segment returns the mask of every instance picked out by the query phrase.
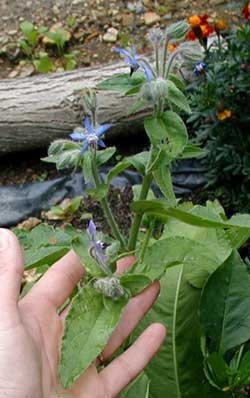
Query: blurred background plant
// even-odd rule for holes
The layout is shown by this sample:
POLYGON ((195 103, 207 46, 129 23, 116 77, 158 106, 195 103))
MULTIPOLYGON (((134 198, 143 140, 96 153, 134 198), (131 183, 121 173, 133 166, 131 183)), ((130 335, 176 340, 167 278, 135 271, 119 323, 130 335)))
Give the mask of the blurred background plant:
MULTIPOLYGON (((53 25, 51 28, 44 26, 38 27, 29 21, 25 21, 20 24, 20 30, 22 31, 23 37, 18 40, 18 44, 24 54, 34 66, 37 72, 42 73, 47 73, 54 70, 59 66, 64 70, 69 71, 74 69, 77 65, 77 57, 80 51, 76 50, 66 53, 66 47, 71 38, 71 34, 70 29, 74 29, 75 22, 73 18, 67 20, 67 29, 58 24, 53 25), (56 59, 53 53, 53 48, 57 49, 56 59), (48 53, 48 49, 50 49, 50 54, 48 53)), ((26 61, 22 60, 23 64, 26 61)))
POLYGON ((218 38, 208 49, 205 60, 206 68, 202 70, 197 79, 189 85, 187 89, 189 96, 192 110, 192 114, 188 119, 189 129, 193 132, 196 142, 205 146, 208 151, 207 163, 208 167, 208 187, 229 211, 250 211, 250 144, 249 129, 250 115, 249 111, 250 107, 250 26, 249 22, 250 14, 246 13, 249 3, 242 9, 242 17, 238 24, 228 29, 220 23, 224 30, 216 31, 218 38))

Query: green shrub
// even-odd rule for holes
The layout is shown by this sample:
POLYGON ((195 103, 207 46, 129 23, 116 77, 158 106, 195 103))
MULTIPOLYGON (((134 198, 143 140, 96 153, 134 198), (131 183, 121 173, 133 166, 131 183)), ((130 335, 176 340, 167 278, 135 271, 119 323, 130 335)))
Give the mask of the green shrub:
POLYGON ((188 121, 191 129, 195 132, 196 141, 204 145, 208 151, 208 174, 209 186, 215 191, 227 209, 234 210, 250 210, 250 137, 249 133, 250 111, 250 26, 248 21, 224 33, 223 40, 218 40, 208 52, 206 58, 207 68, 188 88, 193 112, 188 121))

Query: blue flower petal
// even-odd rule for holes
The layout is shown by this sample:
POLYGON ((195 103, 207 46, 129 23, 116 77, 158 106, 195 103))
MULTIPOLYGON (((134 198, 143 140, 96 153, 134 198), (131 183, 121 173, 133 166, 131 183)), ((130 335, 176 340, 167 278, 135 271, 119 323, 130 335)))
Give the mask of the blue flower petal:
POLYGON ((86 117, 84 121, 84 125, 86 130, 87 130, 88 134, 95 134, 94 130, 92 126, 91 121, 89 117, 90 116, 86 116, 86 117))
POLYGON ((126 50, 122 48, 113 48, 113 50, 121 55, 125 56, 126 57, 130 57, 130 55, 129 51, 126 50))
POLYGON ((79 133, 75 132, 71 134, 70 135, 71 139, 75 141, 82 141, 86 139, 86 137, 83 133, 79 133))
POLYGON ((88 149, 89 145, 86 141, 86 144, 85 142, 81 150, 81 154, 84 154, 88 149))
POLYGON ((145 72, 146 78, 149 82, 150 81, 153 79, 153 74, 150 68, 146 66, 143 66, 144 74, 145 72))
POLYGON ((99 137, 103 135, 106 131, 112 127, 112 124, 102 124, 104 125, 100 125, 96 130, 95 134, 99 137))
POLYGON ((91 237, 92 239, 96 233, 96 228, 95 224, 93 220, 90 220, 88 227, 88 232, 91 237))
POLYGON ((99 140, 98 143, 99 146, 103 148, 107 148, 106 147, 105 143, 101 140, 99 140))

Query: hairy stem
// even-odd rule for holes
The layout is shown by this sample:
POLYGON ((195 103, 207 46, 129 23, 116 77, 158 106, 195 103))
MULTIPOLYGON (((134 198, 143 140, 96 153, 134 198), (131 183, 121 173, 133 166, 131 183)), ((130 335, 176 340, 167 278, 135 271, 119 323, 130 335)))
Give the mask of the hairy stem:
MULTIPOLYGON (((126 252, 126 244, 123 235, 122 235, 116 222, 106 197, 101 199, 100 198, 100 203, 107 220, 111 229, 113 236, 119 241, 121 245, 121 249, 126 252)), ((96 187, 97 189, 102 184, 98 171, 96 164, 96 160, 95 151, 93 151, 92 154, 92 162, 91 160, 92 172, 93 176, 96 187)))
MULTIPOLYGON (((135 249, 138 235, 143 215, 139 213, 135 215, 132 225, 128 244, 128 248, 130 251, 135 249)), ((139 200, 143 200, 147 197, 149 189, 151 185, 153 177, 152 173, 150 173, 144 176, 141 191, 139 198, 139 200)))
POLYGON ((149 227, 146 234, 145 238, 142 245, 139 257, 139 262, 143 262, 144 257, 145 255, 146 249, 147 249, 150 238, 151 238, 155 223, 155 220, 152 220, 150 223, 149 227))

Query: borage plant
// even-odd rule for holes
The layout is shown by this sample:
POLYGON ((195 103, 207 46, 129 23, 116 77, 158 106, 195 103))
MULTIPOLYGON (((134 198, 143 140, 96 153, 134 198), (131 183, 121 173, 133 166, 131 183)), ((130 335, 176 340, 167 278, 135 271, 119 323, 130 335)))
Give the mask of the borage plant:
POLYGON ((143 375, 126 393, 125 397, 140 395, 147 397, 195 398, 206 397, 239 396, 246 394, 248 384, 250 324, 248 315, 250 279, 246 268, 237 251, 250 235, 250 215, 237 215, 228 220, 221 206, 216 202, 209 202, 204 206, 194 206, 190 203, 181 204, 176 200, 171 179, 171 166, 176 159, 200 156, 203 152, 188 141, 187 129, 177 111, 190 112, 189 104, 183 93, 182 66, 190 63, 193 69, 197 62, 203 62, 199 44, 187 42, 181 43, 190 26, 184 21, 172 25, 163 32, 157 29, 150 33, 150 38, 155 50, 155 60, 153 64, 138 54, 135 49, 115 49, 130 67, 130 73, 116 76, 102 83, 98 88, 118 90, 127 95, 139 96, 132 110, 146 106, 150 111, 144 122, 145 129, 150 141, 150 150, 122 159, 102 180, 98 169, 114 155, 115 148, 105 148, 103 134, 111 128, 110 124, 99 125, 97 117, 97 98, 95 92, 89 92, 84 99, 86 114, 83 127, 76 128, 68 140, 59 140, 52 143, 46 161, 55 163, 58 169, 67 168, 82 169, 85 182, 91 182, 95 186, 88 191, 100 202, 111 230, 111 236, 107 237, 97 232, 94 222, 90 222, 87 233, 77 234, 72 240, 72 247, 79 256, 86 269, 88 277, 75 294, 66 321, 61 354, 60 375, 63 386, 67 389, 81 375, 100 354, 118 323, 129 298, 139 293, 153 281, 161 279, 162 291, 157 303, 139 329, 152 320, 159 320, 167 325, 168 337, 162 350, 143 375), (106 199, 110 184, 114 177, 129 167, 134 167, 142 176, 142 184, 133 188, 134 200, 130 207, 134 213, 129 237, 123 235, 106 199), (137 262, 121 276, 115 274, 117 260, 133 253, 137 262), (162 194, 161 200, 156 198, 151 188, 153 182, 158 186, 162 194))

